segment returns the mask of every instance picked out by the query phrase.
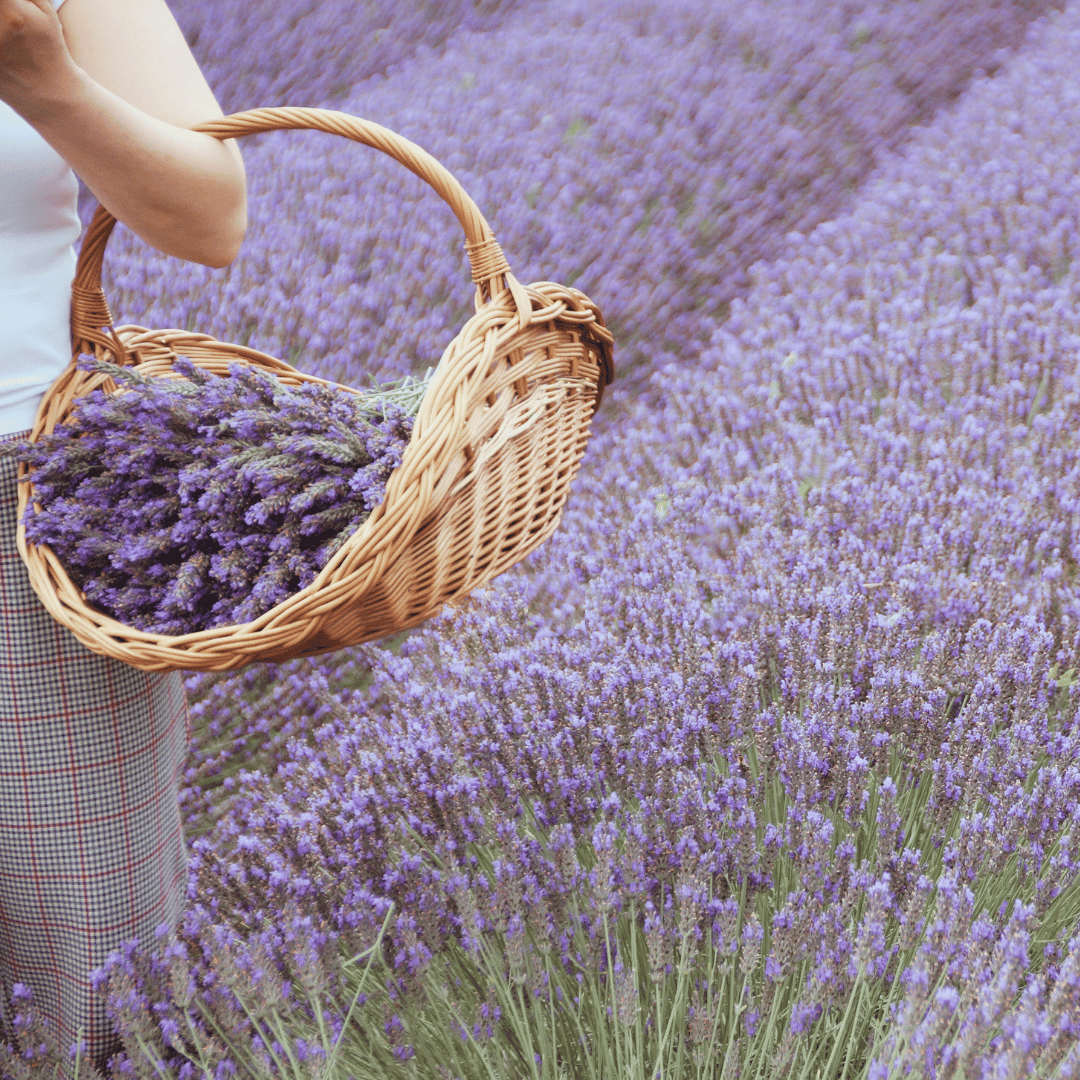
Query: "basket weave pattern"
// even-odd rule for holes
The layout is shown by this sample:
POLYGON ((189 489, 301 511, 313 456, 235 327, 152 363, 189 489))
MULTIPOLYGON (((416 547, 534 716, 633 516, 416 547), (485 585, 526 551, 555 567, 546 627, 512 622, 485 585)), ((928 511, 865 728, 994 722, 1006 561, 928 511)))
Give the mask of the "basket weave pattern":
MULTIPOLYGON (((554 532, 586 446, 591 418, 613 373, 611 337, 596 306, 579 291, 546 281, 524 287, 515 279, 483 216, 450 173, 420 148, 382 127, 341 113, 313 109, 253 109, 199 127, 221 139, 280 128, 313 128, 346 137, 386 152, 430 184, 451 207, 463 227, 476 290, 476 312, 446 348, 422 402, 401 465, 390 475, 385 498, 309 585, 252 622, 177 636, 157 635, 127 627, 90 606, 49 547, 27 543, 21 514, 33 497, 33 479, 20 485, 18 543, 34 588, 51 614, 92 650, 146 670, 225 670, 261 660, 278 661, 343 648, 414 626, 521 560, 554 532)), ((328 383, 249 347, 220 342, 205 334, 125 325, 114 328, 100 282, 105 247, 116 219, 99 207, 81 250, 72 296, 73 355, 86 351, 113 363, 138 365, 142 374, 176 378, 171 365, 180 354, 217 375, 235 361, 261 368, 288 384, 328 383)), ((42 400, 30 438, 36 440, 64 421, 80 396, 100 387, 116 389, 113 379, 77 369, 72 363, 42 400)))

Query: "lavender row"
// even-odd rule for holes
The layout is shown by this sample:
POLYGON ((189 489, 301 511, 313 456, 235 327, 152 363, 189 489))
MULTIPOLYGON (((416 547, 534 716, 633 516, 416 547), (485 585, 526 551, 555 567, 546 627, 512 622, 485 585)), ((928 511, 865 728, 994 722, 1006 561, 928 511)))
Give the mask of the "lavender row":
MULTIPOLYGON (((790 229, 806 229, 837 212, 882 155, 901 144, 912 126, 960 91, 976 68, 993 69, 1045 2, 908 1, 888 6, 785 2, 764 7, 727 3, 709 5, 531 4, 508 11, 491 30, 459 28, 440 51, 426 51, 356 83, 337 106, 397 130, 429 150, 458 176, 489 218, 522 280, 551 279, 576 285, 597 299, 619 339, 622 383, 634 368, 688 360, 732 299, 746 291, 749 264, 778 254, 790 229)), ((169 262, 120 231, 106 260, 108 291, 123 322, 190 327, 257 347, 346 384, 370 374, 386 381, 434 363, 472 309, 458 223, 420 181, 372 152, 328 136, 290 133, 262 137, 245 151, 251 185, 252 225, 240 260, 222 273, 169 262)), ((195 45, 233 58, 248 53, 245 38, 195 45)), ((245 85, 247 106, 286 102, 263 97, 261 75, 245 85)), ((292 53, 274 64, 275 46, 253 51, 262 72, 288 64, 292 53)), ((314 104, 322 98, 297 88, 286 103, 314 104)), ((196 25, 204 7, 192 3, 176 13, 196 25)), ((347 56, 353 37, 346 31, 340 47, 347 56)))
MULTIPOLYGON (((1048 674, 1076 664, 1076 592, 1077 368, 1080 341, 1073 260, 1078 229, 1075 189, 1080 146, 1067 120, 1079 92, 1072 61, 1080 36, 1076 12, 1034 27, 1028 51, 997 79, 979 83, 870 183, 853 212, 793 240, 783 258, 755 269, 755 286, 702 358, 712 370, 689 395, 674 393, 674 371, 656 376, 664 408, 633 412, 626 433, 603 434, 592 450, 620 482, 587 467, 563 532, 542 557, 561 598, 564 563, 609 541, 595 523, 619 519, 622 507, 653 507, 684 534, 677 542, 700 574, 726 634, 753 625, 780 680, 791 679, 789 623, 819 613, 838 590, 882 605, 877 619, 911 626, 917 640, 944 628, 1034 625, 1049 643, 1042 663, 1048 674)), ((972 681, 956 668, 956 655, 939 660, 939 676, 969 729, 982 726, 978 708, 970 713, 972 681)), ((938 759, 970 800, 985 792, 988 780, 953 743, 938 759)), ((921 1027, 939 1055, 947 1049, 956 996, 947 987, 921 1027)), ((815 650, 815 662, 843 679, 851 664, 837 661, 850 637, 815 650)), ((992 693, 1008 700, 1016 687, 1005 665, 989 664, 983 678, 992 693)), ((1020 1014, 1033 1024, 1045 986, 1031 981, 1020 1014)), ((1020 705, 997 730, 1029 724, 1031 707, 1020 705)), ((1052 816, 1033 833, 1041 847, 1056 840, 1052 816)), ((829 744, 829 734, 810 730, 799 745, 829 744)), ((1037 1056, 1041 1041, 1028 1029, 1031 1053, 1037 1056)), ((1013 1049, 1012 1070, 1027 1060, 1013 1049)), ((914 676, 897 672, 898 687, 914 676)))
MULTIPOLYGON (((362 949, 395 901, 387 958, 406 997, 455 940, 513 941, 522 925, 563 963, 601 965, 596 918, 574 925, 569 897, 591 912, 642 910, 662 970, 684 905, 695 932, 726 944, 748 976, 740 1053, 803 1053, 866 985, 892 1029, 872 1046, 875 1078, 927 1061, 1021 1077, 1035 1061, 1062 1062, 1077 1033, 1076 855, 1077 630, 1071 563, 1076 344, 1070 273, 1077 143, 1068 128, 1080 15, 1036 25, 1024 52, 993 80, 979 80, 865 188, 850 213, 786 243, 721 328, 700 313, 678 354, 702 359, 693 381, 658 358, 652 407, 626 407, 623 424, 598 433, 559 534, 521 570, 392 650, 362 650, 373 684, 340 690, 351 674, 343 657, 224 680, 192 680, 222 736, 242 717, 246 747, 263 743, 277 770, 230 776, 211 801, 196 782, 229 762, 225 745, 199 762, 187 804, 219 820, 196 846, 185 934, 192 964, 208 978, 227 951, 254 970, 258 948, 289 954, 291 927, 265 925, 283 908, 305 915, 308 936, 362 949), (496 858, 490 873, 469 858, 480 844, 496 858), (775 1001, 788 1003, 778 1033, 769 1015, 775 1001)), ((633 278, 633 245, 625 242, 606 262, 633 278)), ((293 157, 315 190, 320 170, 304 150, 293 157)), ((662 217, 655 238, 675 247, 679 228, 662 217)), ((767 250, 742 239, 747 264, 767 250)))
POLYGON ((170 6, 217 97, 226 113, 270 105, 333 106, 352 86, 371 77, 396 71, 415 54, 437 51, 460 29, 482 31, 496 29, 509 13, 522 6, 522 0, 417 0, 406 4, 377 0, 360 5, 343 0, 301 0, 295 3, 255 4, 239 2, 209 3, 204 0, 171 0, 170 6))
POLYGON ((929 626, 986 617, 995 622, 1030 613, 1063 641, 1080 614, 1075 586, 1078 373, 1080 283, 1073 265, 1080 225, 1075 207, 1080 147, 1067 119, 1077 91, 1067 51, 1075 41, 1075 15, 1038 26, 1030 50, 1001 78, 983 81, 873 180, 854 211, 794 241, 782 259, 755 268, 756 286, 702 353, 703 374, 693 394, 676 394, 671 370, 655 376, 662 404, 630 413, 625 433, 601 433, 581 478, 563 533, 548 549, 580 550, 593 542, 589 522, 617 513, 599 462, 620 475, 620 504, 652 497, 688 504, 703 524, 689 544, 701 566, 723 577, 725 604, 734 620, 753 592, 790 579, 795 553, 820 544, 830 574, 854 575, 911 606, 929 626), (757 581, 742 551, 778 553, 757 581))

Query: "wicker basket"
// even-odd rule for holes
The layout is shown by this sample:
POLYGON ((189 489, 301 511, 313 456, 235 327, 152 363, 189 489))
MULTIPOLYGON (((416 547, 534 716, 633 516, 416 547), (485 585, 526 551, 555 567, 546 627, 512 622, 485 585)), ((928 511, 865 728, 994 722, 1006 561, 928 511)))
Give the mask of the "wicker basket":
MULTIPOLYGON (((476 292, 476 311, 445 350, 423 400, 401 465, 391 475, 384 500, 337 552, 312 583, 252 622, 177 636, 157 635, 127 627, 90 606, 48 546, 27 544, 21 515, 33 495, 32 479, 20 485, 18 543, 35 590, 52 616, 92 650, 145 670, 227 670, 260 660, 276 661, 317 654, 374 639, 416 625, 522 559, 554 532, 586 445, 592 415, 613 375, 612 339, 597 308, 580 291, 545 281, 523 287, 514 277, 485 219, 452 175, 425 151, 383 127, 339 112, 301 107, 250 110, 204 124, 197 129, 222 139, 279 129, 315 129, 347 137, 385 152, 432 186, 453 210, 464 231, 476 292)), ((193 332, 113 325, 101 285, 102 256, 116 219, 99 206, 81 250, 72 292, 72 354, 84 352, 158 376, 168 376, 178 354, 219 375, 236 360, 269 371, 286 383, 325 382, 258 351, 193 332)), ((98 387, 115 388, 113 380, 77 369, 73 364, 54 382, 39 409, 30 439, 49 433, 67 417, 75 399, 98 387)))

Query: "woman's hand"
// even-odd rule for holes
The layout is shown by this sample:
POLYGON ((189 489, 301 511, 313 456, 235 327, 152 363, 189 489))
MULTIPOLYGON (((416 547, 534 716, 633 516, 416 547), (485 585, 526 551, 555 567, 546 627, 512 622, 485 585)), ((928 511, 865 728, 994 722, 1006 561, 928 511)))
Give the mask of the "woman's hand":
POLYGON ((196 124, 223 115, 164 0, 65 0, 57 18, 50 0, 0 0, 0 96, 62 156, 98 199, 118 219, 152 245, 169 254, 217 268, 235 258, 246 228, 246 191, 243 165, 236 144, 189 130, 196 124))
POLYGON ((60 21, 50 0, 0 0, 0 98, 28 119, 48 107, 49 100, 55 95, 69 92, 77 77, 77 69, 66 45, 60 21))

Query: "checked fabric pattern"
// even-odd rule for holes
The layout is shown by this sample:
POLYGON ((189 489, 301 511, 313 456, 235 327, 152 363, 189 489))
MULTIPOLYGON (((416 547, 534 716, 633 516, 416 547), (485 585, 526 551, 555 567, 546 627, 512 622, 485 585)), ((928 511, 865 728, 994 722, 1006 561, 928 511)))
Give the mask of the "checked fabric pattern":
POLYGON ((159 923, 177 924, 185 897, 187 858, 176 794, 188 744, 188 711, 180 673, 145 673, 121 662, 92 653, 49 616, 34 592, 16 547, 17 463, 0 458, 0 918, 0 1024, 10 1042, 10 994, 16 981, 31 987, 38 1012, 46 1017, 66 1052, 81 1025, 91 1056, 100 1063, 119 1047, 103 1006, 92 992, 91 973, 126 939, 152 940, 159 923))

